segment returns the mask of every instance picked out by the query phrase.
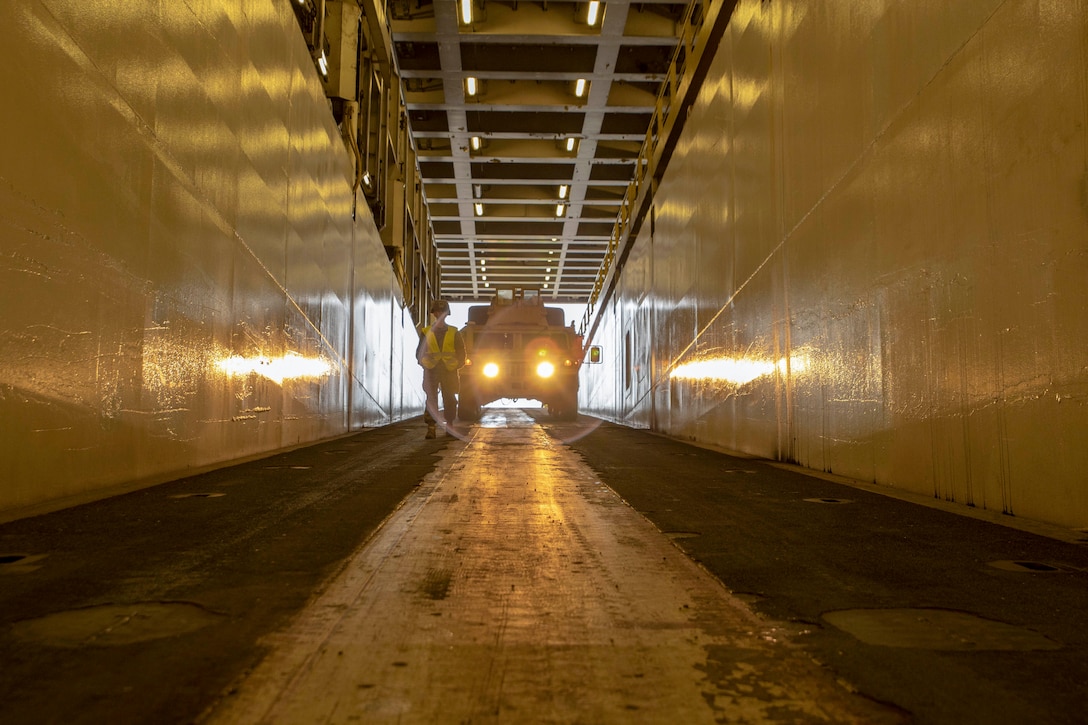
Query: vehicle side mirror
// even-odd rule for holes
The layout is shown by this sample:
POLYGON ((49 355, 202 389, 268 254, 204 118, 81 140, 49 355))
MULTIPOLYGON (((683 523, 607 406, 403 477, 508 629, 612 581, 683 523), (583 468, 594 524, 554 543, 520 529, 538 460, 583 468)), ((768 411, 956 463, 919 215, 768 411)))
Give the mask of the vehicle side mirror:
POLYGON ((588 355, 587 362, 591 364, 601 364, 603 353, 601 345, 591 345, 588 350, 588 355))

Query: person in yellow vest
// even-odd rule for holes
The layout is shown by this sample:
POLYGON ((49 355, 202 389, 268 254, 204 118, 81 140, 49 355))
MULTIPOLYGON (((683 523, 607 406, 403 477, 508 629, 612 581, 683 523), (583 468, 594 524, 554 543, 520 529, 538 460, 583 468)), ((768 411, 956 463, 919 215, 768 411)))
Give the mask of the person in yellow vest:
POLYGON ((434 320, 432 325, 423 329, 416 353, 416 359, 423 368, 423 388, 427 398, 424 419, 427 426, 426 438, 436 438, 436 424, 441 422, 446 429, 453 425, 457 414, 457 394, 459 390, 459 369, 464 366, 466 359, 465 345, 460 331, 445 322, 450 312, 449 303, 443 300, 437 300, 431 304, 429 311, 434 320), (437 409, 439 389, 442 397, 442 410, 437 409))

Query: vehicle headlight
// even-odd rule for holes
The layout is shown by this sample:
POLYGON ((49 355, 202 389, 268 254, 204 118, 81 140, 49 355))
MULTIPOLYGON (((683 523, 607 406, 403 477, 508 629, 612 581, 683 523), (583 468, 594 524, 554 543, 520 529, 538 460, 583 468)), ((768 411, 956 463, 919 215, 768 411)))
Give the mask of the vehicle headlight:
POLYGON ((537 364, 536 371, 537 375, 542 378, 549 378, 554 374, 555 370, 554 364, 548 361, 544 361, 537 364))
POLYGON ((500 371, 498 364, 493 362, 488 362, 483 367, 482 371, 484 376, 490 378, 494 378, 498 376, 500 371))

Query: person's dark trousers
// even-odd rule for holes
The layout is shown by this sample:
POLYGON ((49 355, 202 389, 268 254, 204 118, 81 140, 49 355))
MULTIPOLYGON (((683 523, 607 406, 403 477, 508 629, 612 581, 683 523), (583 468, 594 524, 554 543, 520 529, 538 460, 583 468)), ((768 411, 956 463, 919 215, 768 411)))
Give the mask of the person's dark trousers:
POLYGON ((440 365, 432 369, 424 369, 424 375, 423 388, 426 395, 426 406, 424 414, 424 421, 429 429, 434 428, 438 422, 443 422, 446 426, 450 425, 456 420, 457 412, 457 395, 459 388, 459 379, 457 370, 451 371, 440 365), (438 400, 440 392, 442 400, 442 410, 438 410, 438 400))

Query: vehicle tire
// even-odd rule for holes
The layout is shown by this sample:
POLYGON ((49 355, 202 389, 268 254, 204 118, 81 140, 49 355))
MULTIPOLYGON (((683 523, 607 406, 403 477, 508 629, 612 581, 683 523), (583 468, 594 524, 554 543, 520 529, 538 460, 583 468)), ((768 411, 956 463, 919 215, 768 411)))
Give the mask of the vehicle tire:
POLYGON ((567 421, 572 421, 577 419, 578 411, 577 397, 564 395, 554 403, 548 405, 549 414, 558 420, 567 421))
POLYGON ((476 404, 475 399, 462 395, 459 401, 458 408, 458 419, 465 422, 477 422, 480 417, 480 406, 476 404))

